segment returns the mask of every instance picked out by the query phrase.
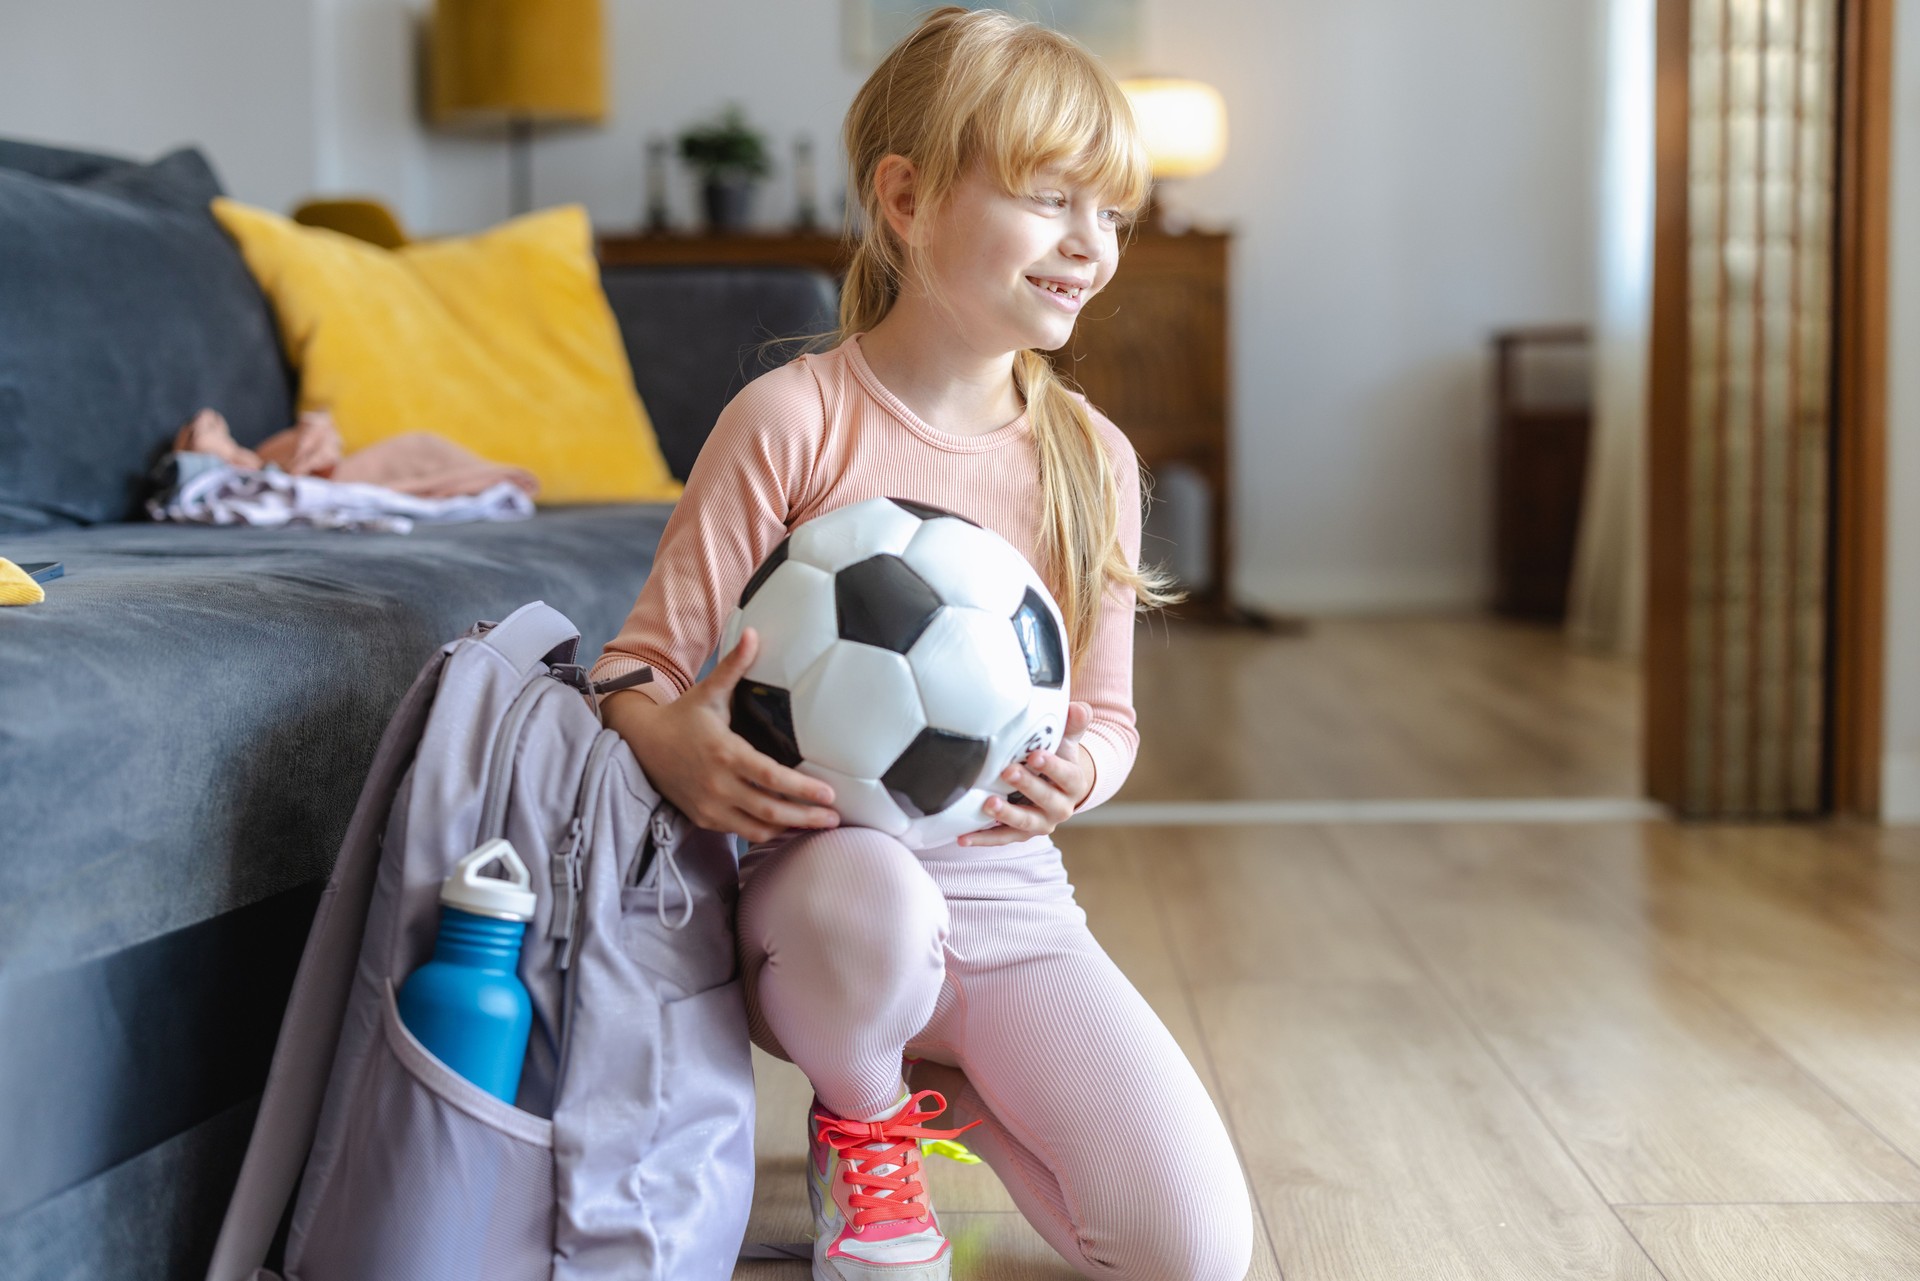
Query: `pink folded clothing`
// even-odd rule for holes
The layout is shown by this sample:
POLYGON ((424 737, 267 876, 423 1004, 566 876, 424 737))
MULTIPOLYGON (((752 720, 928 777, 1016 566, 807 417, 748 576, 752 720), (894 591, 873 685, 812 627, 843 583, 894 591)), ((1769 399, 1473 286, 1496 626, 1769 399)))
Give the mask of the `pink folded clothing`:
POLYGON ((375 443, 341 459, 333 470, 332 479, 382 485, 411 495, 430 498, 478 494, 503 480, 517 485, 531 497, 537 495, 540 482, 527 470, 485 460, 442 436, 423 431, 400 434, 375 443))
POLYGON ((530 497, 537 495, 540 482, 526 470, 486 460, 448 439, 429 432, 407 432, 383 440, 344 456, 340 435, 325 410, 304 412, 295 425, 266 439, 256 451, 237 445, 223 416, 213 409, 204 409, 176 435, 174 450, 210 454, 237 468, 258 469, 271 465, 292 475, 321 477, 341 482, 378 485, 420 498, 445 498, 480 494, 504 480, 517 486, 530 497))
POLYGON ((277 433, 261 443, 258 452, 263 464, 273 464, 292 474, 336 478, 331 474, 342 459, 342 443, 330 415, 324 411, 303 412, 293 427, 277 433))

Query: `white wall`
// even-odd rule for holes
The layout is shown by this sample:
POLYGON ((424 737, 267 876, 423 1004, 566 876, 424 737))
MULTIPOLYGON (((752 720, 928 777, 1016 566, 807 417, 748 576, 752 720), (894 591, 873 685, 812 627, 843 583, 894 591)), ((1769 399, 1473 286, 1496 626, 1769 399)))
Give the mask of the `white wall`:
POLYGON ((1233 320, 1243 594, 1280 609, 1329 610, 1465 604, 1489 590, 1491 465, 1486 338, 1492 328, 1517 323, 1586 319, 1592 308, 1595 15, 1591 4, 1504 0, 1296 0, 1213 3, 1155 4, 1157 46, 1166 65, 1217 83, 1228 100, 1234 147, 1224 168, 1192 185, 1193 207, 1225 216, 1240 233, 1233 320))
MULTIPOLYGON (((1175 204, 1238 233, 1232 286, 1241 594, 1251 603, 1302 611, 1470 605, 1488 593, 1490 544, 1487 333, 1504 325, 1586 319, 1592 310, 1596 0, 1145 0, 1145 66, 1214 83, 1227 100, 1232 142, 1226 165, 1174 195, 1175 204)), ((0 131, 150 150, 187 136, 203 140, 238 195, 281 208, 308 187, 380 193, 419 231, 457 231, 489 224, 507 211, 506 149, 495 141, 427 135, 415 122, 411 25, 421 0, 191 0, 192 9, 119 0, 56 4, 0 0, 0 131), (22 64, 59 61, 67 97, 51 103, 9 81, 22 64), (142 33, 102 62, 88 56, 97 31, 116 25, 142 33)), ((736 98, 774 139, 779 168, 761 197, 760 221, 776 224, 791 216, 790 139, 801 129, 815 137, 823 208, 832 217, 840 194, 838 126, 863 73, 842 62, 840 0, 608 0, 615 115, 604 130, 542 137, 533 164, 539 202, 583 201, 603 227, 631 227, 641 215, 643 138, 671 132, 736 98)), ((679 221, 693 220, 693 191, 676 166, 674 192, 679 221)))
POLYGON ((398 0, 301 0, 311 6, 311 62, 313 69, 314 190, 335 194, 373 194, 395 207, 404 225, 422 230, 434 228, 429 136, 419 123, 416 63, 420 45, 417 32, 425 19, 398 0))
POLYGON ((315 69, 309 33, 309 0, 167 0, 163 3, 123 0, 0 0, 0 135, 149 157, 184 144, 199 144, 210 156, 229 190, 241 199, 282 209, 311 190, 316 179, 312 100, 315 69))
POLYGON ((1897 6, 1894 79, 1889 342, 1887 626, 1885 641, 1885 703, 1883 717, 1883 816, 1890 821, 1920 822, 1920 664, 1914 660, 1920 653, 1920 363, 1901 357, 1920 343, 1920 0, 1901 0, 1897 6))

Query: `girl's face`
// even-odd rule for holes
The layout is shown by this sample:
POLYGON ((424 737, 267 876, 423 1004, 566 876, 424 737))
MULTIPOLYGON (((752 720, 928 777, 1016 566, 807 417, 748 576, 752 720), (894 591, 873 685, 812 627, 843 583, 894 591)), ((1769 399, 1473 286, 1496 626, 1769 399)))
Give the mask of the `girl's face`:
POLYGON ((1067 344, 1079 313, 1115 273, 1124 219, 1118 207, 1100 202, 1100 192, 1073 184, 1059 168, 1037 172, 1021 193, 1007 196, 976 165, 926 230, 922 241, 937 291, 955 314, 963 330, 983 351, 1054 350, 1067 344))

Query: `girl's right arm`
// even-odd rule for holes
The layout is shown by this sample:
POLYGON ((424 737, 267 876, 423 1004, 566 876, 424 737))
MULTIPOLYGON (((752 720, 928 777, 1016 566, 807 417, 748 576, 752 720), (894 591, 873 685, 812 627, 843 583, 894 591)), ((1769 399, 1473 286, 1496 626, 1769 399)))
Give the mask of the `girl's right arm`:
POLYGON ((594 666, 594 679, 616 678, 644 664, 654 668, 655 682, 608 696, 601 705, 606 724, 620 732, 660 793, 701 826, 765 841, 790 826, 825 827, 835 824, 831 788, 761 754, 729 728, 731 691, 753 661, 758 641, 746 638, 697 684, 693 676, 713 646, 743 583, 786 534, 786 523, 801 503, 827 423, 818 380, 802 359, 750 382, 722 411, 663 533, 649 577, 625 624, 594 666))
POLYGON ((673 702, 657 703, 635 688, 610 695, 601 708, 607 725, 619 732, 658 791, 703 829, 736 833, 756 842, 769 840, 790 828, 826 828, 838 825, 838 814, 829 808, 834 796, 830 786, 782 765, 752 747, 729 727, 732 690, 757 655, 758 635, 748 627, 733 650, 718 661, 710 674, 673 702))

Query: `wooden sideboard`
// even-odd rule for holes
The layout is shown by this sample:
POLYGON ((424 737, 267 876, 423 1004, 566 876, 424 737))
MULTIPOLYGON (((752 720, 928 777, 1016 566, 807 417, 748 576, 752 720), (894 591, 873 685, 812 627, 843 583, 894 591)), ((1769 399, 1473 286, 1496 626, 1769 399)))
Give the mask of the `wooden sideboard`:
MULTIPOLYGON (((1128 435, 1150 472, 1177 461, 1196 470, 1211 496, 1211 587, 1180 611, 1189 616, 1235 616, 1227 591, 1232 573, 1227 290, 1231 236, 1198 231, 1174 236, 1141 229, 1124 249, 1119 271, 1105 290, 1088 304, 1068 346, 1053 354, 1056 365, 1128 435)), ((752 263, 808 265, 841 276, 848 255, 840 237, 815 233, 745 234, 723 236, 602 234, 597 245, 604 265, 752 263)))

